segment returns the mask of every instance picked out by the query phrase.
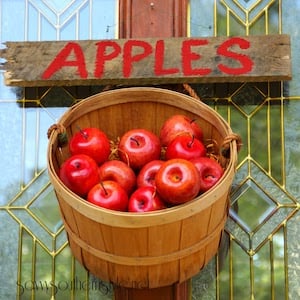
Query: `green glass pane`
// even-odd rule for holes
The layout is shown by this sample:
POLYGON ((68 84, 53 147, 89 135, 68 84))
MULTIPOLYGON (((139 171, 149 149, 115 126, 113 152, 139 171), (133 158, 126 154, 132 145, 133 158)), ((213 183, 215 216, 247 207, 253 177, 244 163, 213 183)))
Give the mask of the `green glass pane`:
POLYGON ((256 162, 261 165, 264 170, 268 171, 269 166, 268 163, 269 154, 268 151, 268 124, 267 107, 263 106, 253 114, 251 118, 250 129, 250 138, 251 142, 250 149, 251 155, 256 162))
POLYGON ((247 161, 242 164, 237 169, 234 179, 232 188, 231 199, 234 200, 235 198, 234 192, 235 192, 237 188, 243 184, 247 179, 249 175, 249 166, 247 161))
POLYGON ((284 108, 284 117, 285 151, 285 158, 286 180, 286 188, 295 198, 299 203, 300 195, 300 187, 298 179, 300 175, 299 143, 300 139, 300 117, 299 119, 300 111, 300 97, 299 100, 293 101, 286 101, 284 108))
POLYGON ((221 291, 222 295, 232 295, 234 299, 251 299, 250 297, 251 293, 250 278, 251 273, 250 268, 250 261, 249 257, 237 244, 233 243, 229 253, 229 255, 232 255, 232 260, 231 264, 232 270, 230 270, 231 273, 233 286, 231 287, 227 284, 227 291, 221 291))
POLYGON ((240 162, 244 160, 247 157, 249 149, 248 148, 248 144, 247 140, 248 136, 248 120, 247 118, 242 111, 241 111, 239 106, 231 106, 230 109, 230 125, 233 132, 238 134, 240 135, 242 144, 240 149, 238 153, 238 159, 240 162))
POLYGON ((226 12, 226 8, 222 3, 221 1, 216 1, 216 5, 217 17, 214 27, 216 28, 218 37, 219 36, 227 36, 227 23, 226 12))
MULTIPOLYGON (((73 289, 73 294, 80 299, 80 298, 84 298, 83 299, 88 296, 89 292, 90 291, 86 288, 89 280, 89 276, 87 271, 83 268, 81 264, 73 258, 72 263, 73 267, 74 265, 74 270, 72 280, 76 281, 75 282, 74 291, 73 289)), ((69 247, 67 247, 68 251, 72 252, 71 251, 69 247)))
POLYGON ((245 27, 238 18, 238 15, 235 13, 230 15, 229 26, 229 35, 232 36, 243 36, 246 34, 245 27))
POLYGON ((288 284, 289 294, 290 299, 296 299, 300 296, 299 289, 300 268, 299 249, 299 240, 298 238, 300 234, 300 214, 298 210, 293 218, 287 222, 286 237, 285 241, 286 245, 287 254, 288 262, 285 262, 286 271, 286 275, 288 275, 288 284))
POLYGON ((270 299, 271 283, 271 276, 270 251, 269 246, 267 243, 265 246, 261 248, 258 254, 253 255, 253 265, 254 287, 254 297, 257 298, 264 300, 265 299, 270 299))
POLYGON ((287 267, 285 264, 286 250, 285 231, 286 227, 282 227, 277 233, 273 235, 271 242, 271 248, 270 246, 271 254, 271 266, 274 271, 272 274, 273 277, 272 280, 274 283, 274 294, 276 297, 284 299, 287 295, 287 290, 285 278, 286 278, 287 267))
POLYGON ((24 228, 22 231, 22 243, 20 251, 21 251, 21 259, 20 278, 18 281, 18 293, 20 297, 26 299, 30 299, 30 298, 32 294, 32 286, 34 270, 33 262, 34 260, 33 256, 34 242, 32 237, 24 228))
POLYGON ((49 185, 34 201, 29 207, 29 208, 34 215, 37 216, 39 222, 47 227, 52 233, 55 233, 62 228, 62 221, 61 216, 59 210, 58 203, 52 186, 49 185))
POLYGON ((271 178, 256 165, 253 162, 251 165, 251 175, 254 180, 264 189, 272 201, 278 205, 285 205, 289 206, 294 204, 295 203, 295 199, 289 195, 271 178))
POLYGON ((48 251, 41 247, 39 243, 35 243, 35 272, 34 281, 32 282, 32 286, 33 292, 36 298, 41 300, 45 299, 49 299, 56 291, 55 282, 53 277, 53 273, 51 271, 53 267, 53 258, 48 251))
POLYGON ((57 251, 62 248, 65 247, 66 243, 68 242, 67 239, 66 233, 64 229, 62 229, 56 234, 55 239, 55 248, 57 251))
POLYGON ((40 175, 35 177, 27 186, 25 186, 21 193, 20 193, 16 195, 17 197, 13 200, 15 201, 11 201, 10 205, 16 207, 22 207, 28 205, 36 196, 38 194, 43 190, 44 190, 49 183, 49 178, 47 174, 47 171, 43 171, 40 175))
POLYGON ((268 16, 268 22, 269 20, 268 27, 268 33, 271 34, 277 34, 279 33, 280 19, 280 13, 281 9, 280 5, 280 1, 273 1, 272 5, 269 7, 268 16))
POLYGON ((270 157, 270 163, 271 173, 272 177, 276 179, 279 183, 283 184, 283 179, 282 175, 283 169, 283 151, 282 147, 283 143, 282 120, 282 107, 280 101, 272 101, 270 104, 270 152, 271 150, 270 157))
POLYGON ((252 246, 255 250, 261 246, 269 237, 271 235, 280 227, 284 224, 285 220, 289 219, 289 218, 294 212, 294 208, 284 207, 273 212, 273 214, 268 215, 261 226, 253 236, 252 241, 252 246))
POLYGON ((236 242, 246 251, 248 251, 250 247, 250 238, 244 225, 239 223, 239 221, 237 217, 237 212, 231 208, 230 212, 230 216, 228 220, 227 219, 226 228, 225 226, 226 231, 230 233, 236 242))
POLYGON ((215 272, 216 268, 216 264, 214 258, 199 274, 193 277, 192 282, 192 294, 195 299, 215 299, 216 287, 216 274, 215 272))
MULTIPOLYGON (((250 29, 250 34, 253 35, 261 35, 265 34, 266 29, 265 26, 266 18, 265 14, 263 14, 259 16, 253 24, 251 24, 250 29)), ((253 17, 255 17, 254 15, 253 17)))
POLYGON ((52 237, 47 229, 44 225, 39 223, 37 219, 31 216, 27 210, 21 209, 13 209, 12 213, 17 220, 25 226, 28 231, 38 239, 40 243, 51 251, 53 247, 53 244, 52 237))
POLYGON ((55 299, 67 299, 71 298, 72 295, 74 295, 74 291, 76 288, 76 282, 77 281, 72 278, 72 256, 70 252, 68 247, 66 247, 60 252, 56 255, 55 260, 55 299))

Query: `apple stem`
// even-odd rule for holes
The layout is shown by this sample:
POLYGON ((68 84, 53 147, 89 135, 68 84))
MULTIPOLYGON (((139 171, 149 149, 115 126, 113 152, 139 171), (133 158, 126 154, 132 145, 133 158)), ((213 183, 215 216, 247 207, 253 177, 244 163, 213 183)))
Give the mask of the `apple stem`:
POLYGON ((139 144, 138 140, 133 137, 129 137, 131 138, 129 139, 135 142, 136 142, 136 143, 139 147, 139 144))
POLYGON ((194 142, 195 137, 194 136, 193 134, 192 136, 192 140, 188 143, 188 147, 191 148, 194 142))
POLYGON ((105 195, 108 195, 106 188, 105 188, 103 183, 101 180, 100 184, 103 189, 105 193, 105 195))
POLYGON ((75 164, 76 169, 79 169, 80 167, 80 162, 76 161, 75 164))
POLYGON ((85 139, 89 138, 88 137, 88 134, 82 130, 80 126, 78 125, 76 125, 77 128, 85 139))

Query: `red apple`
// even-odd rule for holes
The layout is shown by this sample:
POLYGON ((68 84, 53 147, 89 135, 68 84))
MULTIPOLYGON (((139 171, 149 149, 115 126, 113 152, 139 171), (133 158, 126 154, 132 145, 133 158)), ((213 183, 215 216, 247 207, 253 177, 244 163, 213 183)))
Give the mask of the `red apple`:
POLYGON ((181 158, 189 160, 193 158, 205 156, 206 154, 206 148, 204 144, 193 136, 187 135, 183 135, 179 136, 176 136, 168 145, 166 149, 165 156, 167 160, 175 158, 181 158))
POLYGON ((120 139, 118 146, 118 153, 121 160, 129 164, 129 166, 135 170, 141 169, 144 165, 150 161, 155 160, 160 158, 161 150, 161 146, 160 141, 157 135, 148 130, 144 129, 133 129, 126 132, 120 139))
POLYGON ((89 192, 87 196, 87 201, 101 207, 113 210, 120 211, 127 211, 128 203, 128 196, 125 190, 121 187, 119 183, 111 180, 107 180, 99 183, 92 188, 89 192))
POLYGON ((164 162, 165 161, 159 160, 153 160, 144 165, 137 175, 137 187, 146 186, 155 186, 155 177, 157 172, 160 168, 164 162))
POLYGON ((192 159, 190 161, 195 165, 199 173, 200 177, 200 192, 202 193, 208 190, 214 186, 220 179, 223 175, 224 171, 221 165, 215 160, 208 157, 202 157, 198 158, 192 159))
POLYGON ((193 163, 187 160, 183 159, 172 159, 165 161, 157 173, 155 178, 156 186, 158 193, 166 203, 167 202, 174 205, 184 203, 191 200, 197 196, 199 192, 200 188, 199 172, 198 171, 193 163))
POLYGON ((84 154, 88 155, 94 159, 98 164, 100 164, 107 160, 110 154, 110 143, 108 138, 104 132, 97 128, 84 128, 86 129, 81 129, 76 133, 72 137, 69 142, 69 147, 71 155, 78 154, 84 154))
POLYGON ((110 160, 103 163, 103 164, 99 166, 99 173, 100 179, 101 181, 108 180, 112 180, 117 182, 124 188, 128 195, 132 193, 136 185, 136 176, 134 172, 125 162, 118 160, 110 160))
POLYGON ((81 197, 85 197, 90 189, 99 182, 98 166, 94 159, 84 154, 78 154, 72 156, 65 161, 60 167, 59 176, 63 183, 72 191, 81 197))
POLYGON ((198 139, 201 140, 203 139, 203 132, 200 126, 197 124, 195 119, 192 119, 184 115, 173 115, 164 122, 160 130, 160 138, 162 146, 167 146, 176 136, 184 134, 188 134, 194 136, 198 139))
POLYGON ((156 192, 156 188, 153 186, 144 186, 139 188, 133 192, 129 199, 128 210, 130 212, 145 212, 158 210, 162 209, 166 207, 164 203, 161 199, 157 194, 156 192))

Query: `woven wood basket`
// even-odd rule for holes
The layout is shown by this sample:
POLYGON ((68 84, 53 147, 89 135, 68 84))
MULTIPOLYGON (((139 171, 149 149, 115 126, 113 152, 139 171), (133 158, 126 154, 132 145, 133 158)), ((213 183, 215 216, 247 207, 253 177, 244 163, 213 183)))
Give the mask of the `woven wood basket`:
POLYGON ((190 96, 164 89, 139 87, 114 90, 100 93, 78 103, 68 110, 59 121, 57 128, 64 128, 69 137, 81 128, 93 126, 98 127, 105 131, 111 140, 133 128, 142 127, 157 133, 165 120, 173 114, 184 114, 198 120, 204 131, 204 140, 214 141, 218 152, 225 143, 230 154, 228 158, 220 156, 221 162, 226 169, 222 179, 210 190, 199 197, 185 204, 159 211, 140 214, 114 211, 97 207, 80 198, 64 186, 58 176, 59 165, 69 156, 68 147, 60 147, 58 141, 59 130, 53 130, 49 137, 48 158, 48 172, 57 196, 70 247, 75 258, 90 272, 101 279, 124 287, 141 288, 152 288, 165 286, 184 281, 198 273, 212 258, 217 252, 227 217, 229 204, 228 196, 234 175, 237 157, 237 144, 235 139, 227 139, 233 133, 227 123, 211 108, 190 96))

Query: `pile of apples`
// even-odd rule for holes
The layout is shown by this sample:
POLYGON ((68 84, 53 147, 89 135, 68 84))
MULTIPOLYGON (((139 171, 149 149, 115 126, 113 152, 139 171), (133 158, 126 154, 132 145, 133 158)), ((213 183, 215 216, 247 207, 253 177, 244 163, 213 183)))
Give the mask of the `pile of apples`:
POLYGON ((158 135, 146 129, 138 128, 131 129, 118 138, 117 142, 113 143, 101 129, 92 127, 81 129, 70 138, 68 146, 71 155, 60 167, 59 176, 64 185, 83 199, 98 206, 118 211, 143 212, 158 210, 188 202, 213 187, 222 177, 224 170, 217 160, 209 155, 203 140, 203 131, 195 121, 184 115, 173 115, 164 122, 158 135))

